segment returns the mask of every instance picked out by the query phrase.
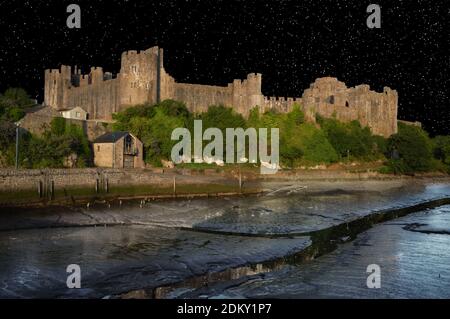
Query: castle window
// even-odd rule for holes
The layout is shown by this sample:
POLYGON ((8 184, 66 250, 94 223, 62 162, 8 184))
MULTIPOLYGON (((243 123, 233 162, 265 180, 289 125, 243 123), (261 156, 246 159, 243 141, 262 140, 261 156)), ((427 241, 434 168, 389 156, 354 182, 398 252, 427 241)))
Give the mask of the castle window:
POLYGON ((329 96, 326 100, 326 102, 330 104, 334 104, 335 100, 334 95, 329 96))
POLYGON ((349 107, 349 102, 347 100, 345 103, 346 108, 347 107, 349 107))
POLYGON ((97 146, 97 151, 100 151, 100 145, 97 146))

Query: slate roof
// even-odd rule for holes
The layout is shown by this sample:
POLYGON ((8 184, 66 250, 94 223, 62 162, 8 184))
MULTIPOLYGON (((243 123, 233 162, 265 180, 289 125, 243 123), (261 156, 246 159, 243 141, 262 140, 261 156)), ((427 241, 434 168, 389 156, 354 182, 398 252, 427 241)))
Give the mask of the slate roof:
POLYGON ((96 138, 93 142, 94 143, 114 143, 121 139, 123 137, 129 134, 129 132, 118 131, 114 132, 106 133, 96 138))

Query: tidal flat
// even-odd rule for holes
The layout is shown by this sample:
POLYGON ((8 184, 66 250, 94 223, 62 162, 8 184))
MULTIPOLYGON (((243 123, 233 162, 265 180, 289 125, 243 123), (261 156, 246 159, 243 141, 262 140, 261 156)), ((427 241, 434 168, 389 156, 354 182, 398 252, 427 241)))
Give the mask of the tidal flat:
POLYGON ((5 209, 0 215, 0 296, 4 298, 131 298, 288 297, 292 298, 327 297, 357 298, 362 297, 446 297, 444 286, 448 287, 448 250, 444 239, 435 240, 433 236, 447 236, 450 192, 449 180, 412 179, 389 181, 308 182, 268 182, 263 184, 264 193, 247 196, 147 201, 128 201, 120 205, 97 203, 89 207, 61 207, 26 209, 5 209), (373 256, 383 269, 383 264, 375 255, 382 256, 405 256, 417 266, 410 269, 394 262, 385 263, 390 270, 382 280, 382 288, 374 292, 365 286, 367 274, 360 269, 371 259, 349 258, 355 254, 373 256), (81 269, 81 289, 69 289, 66 285, 68 264, 78 264, 81 269), (437 273, 439 281, 414 280, 414 276, 437 273), (366 247, 364 240, 377 250, 352 251, 352 247, 366 247), (394 287, 407 286, 408 280, 416 284, 415 289, 404 290, 394 287), (388 232, 398 220, 397 238, 388 232), (404 270, 409 276, 397 276, 404 270), (438 250, 428 249, 435 244, 438 250), (396 283, 388 285, 390 278, 396 283), (400 236, 405 231, 409 236, 400 236))

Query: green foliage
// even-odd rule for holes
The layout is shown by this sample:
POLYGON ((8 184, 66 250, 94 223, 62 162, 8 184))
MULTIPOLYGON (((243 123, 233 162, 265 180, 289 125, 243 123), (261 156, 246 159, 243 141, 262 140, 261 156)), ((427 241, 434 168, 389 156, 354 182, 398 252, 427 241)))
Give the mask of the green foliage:
POLYGON ((380 173, 387 174, 403 174, 409 172, 409 170, 403 159, 389 159, 386 164, 386 165, 382 167, 379 171, 380 173))
POLYGON ((362 127, 358 121, 354 121, 347 123, 340 122, 334 118, 328 119, 318 116, 317 117, 318 122, 325 133, 328 139, 340 158, 344 158, 350 156, 357 159, 369 160, 382 157, 383 152, 386 147, 386 143, 383 137, 373 135, 368 127, 362 127))
POLYGON ((210 106, 207 112, 201 113, 197 118, 202 120, 203 129, 211 128, 212 127, 220 129, 224 134, 226 128, 246 128, 246 122, 242 115, 235 112, 232 108, 228 108, 222 105, 217 106, 210 106))
POLYGON ((450 165, 450 136, 436 136, 433 140, 433 151, 435 158, 441 160, 444 164, 449 165, 450 165))
POLYGON ((293 106, 292 110, 287 115, 288 121, 292 121, 295 125, 299 125, 304 123, 305 121, 305 117, 300 105, 299 105, 295 103, 293 106))
POLYGON ((183 103, 170 100, 165 100, 158 104, 152 105, 147 104, 139 105, 129 108, 122 112, 112 115, 116 121, 113 125, 113 130, 129 131, 140 139, 144 145, 144 158, 146 162, 156 166, 160 166, 160 160, 170 158, 171 149, 177 141, 171 141, 171 134, 173 130, 178 127, 186 127, 191 121, 192 117, 183 103))
POLYGON ((280 132, 280 151, 281 163, 292 167, 296 161, 300 160, 306 164, 331 163, 337 161, 337 154, 329 142, 324 132, 309 123, 304 123, 304 114, 299 105, 295 105, 290 113, 278 113, 273 111, 269 111, 261 115, 256 107, 251 110, 248 121, 248 126, 258 128, 279 128, 280 132))
POLYGON ((325 133, 321 130, 317 128, 312 124, 305 123, 299 126, 297 139, 301 141, 301 148, 304 154, 303 159, 308 162, 313 163, 323 163, 327 164, 335 162, 338 160, 338 156, 335 150, 330 143, 327 138, 325 133))
POLYGON ((4 120, 15 122, 19 121, 25 114, 26 109, 34 105, 34 101, 30 99, 26 91, 20 88, 9 88, 2 94, 0 94, 0 118, 4 120))
POLYGON ((66 122, 65 118, 59 117, 53 118, 50 124, 50 130, 51 134, 58 136, 60 136, 64 134, 66 130, 66 122))
POLYGON ((10 121, 0 120, 0 150, 5 151, 11 144, 15 139, 16 130, 16 126, 11 122, 10 121))
MULTIPOLYGON (((20 136, 19 162, 21 167, 30 168, 39 168, 52 167, 56 168, 63 167, 65 158, 72 154, 76 154, 77 158, 76 167, 84 167, 90 165, 91 161, 91 152, 89 143, 81 127, 74 124, 66 124, 65 118, 54 118, 51 123, 50 130, 45 131, 41 137, 22 132, 20 136)), ((9 155, 9 163, 13 164, 15 151, 12 146, 9 155)))
POLYGON ((389 161, 388 166, 397 172, 401 172, 405 173, 427 171, 433 169, 434 165, 433 160, 432 143, 427 133, 422 129, 420 127, 399 123, 398 129, 398 133, 391 136, 388 140, 388 150, 398 152, 399 158, 389 161))

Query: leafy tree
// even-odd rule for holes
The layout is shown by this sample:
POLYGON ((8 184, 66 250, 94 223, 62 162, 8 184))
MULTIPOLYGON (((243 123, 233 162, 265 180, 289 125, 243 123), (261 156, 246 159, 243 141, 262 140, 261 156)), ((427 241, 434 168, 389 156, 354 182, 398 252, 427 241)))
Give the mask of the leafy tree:
POLYGON ((66 122, 65 118, 59 117, 57 117, 53 119, 50 124, 50 133, 57 136, 60 136, 64 134, 66 130, 66 122))
POLYGON ((26 109, 34 105, 36 103, 32 100, 31 100, 25 90, 20 88, 10 88, 5 91, 3 95, 0 93, 0 118, 10 121, 15 122, 21 119, 25 114, 26 109))
POLYGON ((372 159, 381 157, 385 148, 385 142, 383 137, 374 137, 368 127, 362 127, 358 121, 352 121, 348 123, 340 122, 334 118, 326 119, 317 115, 317 120, 327 137, 333 147, 337 152, 339 157, 343 158, 349 155, 358 159, 372 159))
POLYGON ((436 158, 442 161, 445 165, 450 165, 450 136, 436 136, 433 140, 433 151, 435 158, 436 158))
POLYGON ((335 162, 338 160, 338 156, 335 150, 330 143, 327 138, 325 133, 321 130, 317 128, 312 124, 308 123, 300 125, 298 132, 298 138, 301 142, 301 148, 303 152, 304 156, 303 157, 305 161, 313 163, 324 163, 326 164, 335 162))
POLYGON ((78 157, 76 165, 79 167, 84 167, 91 164, 91 152, 90 145, 81 127, 74 124, 66 124, 65 118, 54 118, 50 124, 50 129, 44 132, 42 136, 40 137, 29 134, 22 134, 20 141, 20 149, 19 153, 21 166, 31 168, 58 167, 63 167, 65 158, 72 154, 77 154, 78 157))
MULTIPOLYGON (((396 167, 404 172, 430 171, 433 167, 433 162, 432 143, 427 133, 419 127, 400 123, 398 125, 398 133, 391 136, 388 140, 388 150, 397 152, 399 156, 398 162, 395 163, 396 167)), ((392 166, 395 162, 391 161, 387 164, 392 166)))
POLYGON ((151 105, 147 104, 139 105, 132 107, 113 115, 116 121, 113 125, 113 130, 129 131, 138 137, 144 143, 144 156, 145 162, 150 163, 159 167, 161 159, 169 159, 173 145, 178 141, 171 141, 171 134, 173 130, 178 127, 186 127, 192 120, 192 116, 189 112, 184 104, 171 100, 165 100, 158 104, 151 105))
POLYGON ((15 139, 15 134, 16 129, 15 125, 11 122, 10 121, 0 120, 0 150, 5 151, 12 143, 15 139))
POLYGON ((222 105, 217 106, 210 106, 207 111, 199 115, 198 119, 202 119, 203 129, 211 128, 212 127, 219 128, 224 134, 226 128, 246 128, 246 122, 242 115, 235 112, 232 108, 228 108, 222 105))

